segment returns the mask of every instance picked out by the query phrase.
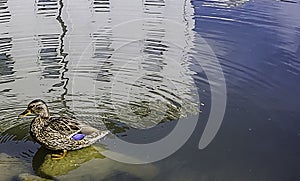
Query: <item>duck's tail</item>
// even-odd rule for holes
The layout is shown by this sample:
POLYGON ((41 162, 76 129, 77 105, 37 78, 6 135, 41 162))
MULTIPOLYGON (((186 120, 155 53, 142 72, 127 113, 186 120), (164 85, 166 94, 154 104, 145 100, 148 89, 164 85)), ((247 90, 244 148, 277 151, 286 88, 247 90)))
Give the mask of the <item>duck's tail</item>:
POLYGON ((87 134, 87 138, 91 141, 89 142, 94 143, 102 138, 103 138, 111 132, 107 130, 97 130, 99 131, 92 133, 94 134, 88 135, 87 134))

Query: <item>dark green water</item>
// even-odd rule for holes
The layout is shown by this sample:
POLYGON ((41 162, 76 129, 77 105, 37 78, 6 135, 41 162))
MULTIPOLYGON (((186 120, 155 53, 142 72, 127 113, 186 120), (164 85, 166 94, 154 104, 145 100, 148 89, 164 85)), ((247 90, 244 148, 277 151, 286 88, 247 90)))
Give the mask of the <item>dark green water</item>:
POLYGON ((31 177, 35 176, 60 180, 263 180, 300 180, 300 174, 300 111, 299 85, 300 77, 300 1, 258 1, 119 1, 99 0, 89 1, 39 0, 26 2, 5 0, 0 3, 0 180, 15 180, 21 177, 31 177), (109 129, 112 134, 92 147, 69 153, 64 160, 54 161, 49 158, 49 152, 33 141, 28 133, 30 121, 34 118, 17 119, 18 114, 22 112, 30 101, 39 97, 47 102, 52 115, 61 115, 75 118, 86 122, 96 127, 109 129), (216 114, 224 119, 218 120, 216 114), (199 141, 203 148, 199 150, 199 141), (200 141, 206 140, 207 145, 200 141), (222 113, 223 108, 225 113, 223 118, 222 113), (145 163, 136 165, 131 163, 145 163))

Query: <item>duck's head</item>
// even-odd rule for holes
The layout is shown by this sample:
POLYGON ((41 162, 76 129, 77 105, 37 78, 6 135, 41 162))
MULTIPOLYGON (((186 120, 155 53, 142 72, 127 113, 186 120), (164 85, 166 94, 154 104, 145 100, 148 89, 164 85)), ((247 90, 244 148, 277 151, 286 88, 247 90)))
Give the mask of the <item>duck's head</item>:
POLYGON ((37 99, 29 103, 28 107, 27 108, 24 112, 19 115, 19 118, 21 118, 33 113, 33 114, 43 117, 49 117, 49 112, 48 108, 46 104, 43 100, 37 99))

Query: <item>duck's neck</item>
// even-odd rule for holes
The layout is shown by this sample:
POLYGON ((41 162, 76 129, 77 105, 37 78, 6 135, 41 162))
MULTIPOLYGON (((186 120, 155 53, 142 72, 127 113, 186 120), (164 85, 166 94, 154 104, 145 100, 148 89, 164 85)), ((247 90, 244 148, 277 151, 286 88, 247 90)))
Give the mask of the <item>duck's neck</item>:
POLYGON ((44 138, 45 138, 44 134, 44 130, 45 126, 47 126, 49 119, 50 118, 43 118, 39 115, 31 122, 30 129, 30 133, 33 139, 39 143, 42 143, 44 138))
POLYGON ((47 125, 50 119, 49 120, 49 116, 45 116, 44 114, 40 114, 35 117, 35 118, 32 122, 32 124, 38 125, 43 127, 43 126, 47 125))
POLYGON ((49 120, 50 120, 49 117, 41 116, 43 115, 38 115, 38 117, 37 115, 33 121, 34 124, 38 124, 43 126, 48 124, 49 120))

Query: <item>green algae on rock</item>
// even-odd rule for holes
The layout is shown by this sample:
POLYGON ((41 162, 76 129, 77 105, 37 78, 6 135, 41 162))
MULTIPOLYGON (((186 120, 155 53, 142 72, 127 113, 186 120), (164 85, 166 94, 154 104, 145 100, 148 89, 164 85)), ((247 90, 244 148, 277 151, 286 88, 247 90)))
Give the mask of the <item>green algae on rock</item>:
POLYGON ((96 158, 102 159, 106 157, 102 155, 101 155, 99 151, 92 146, 78 150, 74 151, 69 151, 66 157, 62 159, 58 160, 54 160, 52 159, 50 154, 46 154, 43 162, 37 165, 35 165, 35 169, 38 175, 39 175, 47 177, 52 177, 66 174, 72 170, 73 170, 79 167, 84 163, 96 158))

